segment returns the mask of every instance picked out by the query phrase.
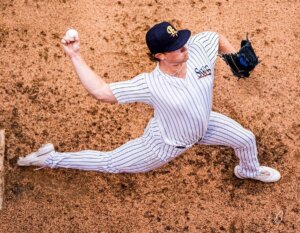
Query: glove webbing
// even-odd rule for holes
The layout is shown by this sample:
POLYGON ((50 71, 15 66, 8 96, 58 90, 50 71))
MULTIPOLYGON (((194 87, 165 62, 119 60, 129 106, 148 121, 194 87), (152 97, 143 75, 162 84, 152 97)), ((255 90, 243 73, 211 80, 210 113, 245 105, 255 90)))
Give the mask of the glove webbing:
POLYGON ((230 68, 231 70, 238 78, 239 79, 243 77, 249 77, 250 73, 246 70, 241 70, 238 66, 235 61, 236 59, 237 61, 238 57, 236 53, 235 54, 229 53, 231 54, 222 54, 220 55, 221 57, 226 63, 230 68), (235 68, 235 69, 232 68, 233 64, 235 68))

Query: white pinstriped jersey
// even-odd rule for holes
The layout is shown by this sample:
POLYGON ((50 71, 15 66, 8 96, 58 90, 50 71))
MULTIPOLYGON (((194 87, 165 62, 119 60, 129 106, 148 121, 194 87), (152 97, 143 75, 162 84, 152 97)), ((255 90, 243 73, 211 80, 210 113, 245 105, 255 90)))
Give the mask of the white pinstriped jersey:
POLYGON ((121 103, 142 102, 150 105, 154 107, 154 120, 157 124, 164 140, 167 144, 175 146, 183 146, 195 144, 201 138, 205 135, 207 129, 212 106, 214 71, 214 67, 218 51, 218 34, 214 32, 203 32, 191 37, 186 45, 188 50, 189 56, 187 63, 187 73, 185 79, 170 76, 164 73, 160 70, 158 65, 151 73, 143 73, 130 80, 121 82, 111 83, 110 87, 118 102, 121 103))

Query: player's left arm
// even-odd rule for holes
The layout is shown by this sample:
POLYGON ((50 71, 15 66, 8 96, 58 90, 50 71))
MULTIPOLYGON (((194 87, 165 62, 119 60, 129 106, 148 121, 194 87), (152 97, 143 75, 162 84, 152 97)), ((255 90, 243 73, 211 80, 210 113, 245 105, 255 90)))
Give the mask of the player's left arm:
POLYGON ((208 57, 211 62, 211 65, 214 66, 217 58, 217 55, 230 53, 234 53, 237 51, 236 50, 226 37, 221 34, 218 33, 213 31, 204 31, 206 32, 201 32, 192 36, 191 37, 188 42, 188 46, 199 45, 204 49, 208 57))
POLYGON ((220 34, 219 35, 219 47, 218 52, 219 54, 236 53, 237 51, 233 46, 228 40, 226 37, 220 34))
POLYGON ((238 50, 235 49, 232 44, 228 41, 226 37, 219 35, 219 47, 218 52, 220 56, 226 63, 230 68, 233 74, 239 78, 245 78, 250 76, 250 74, 259 63, 260 62, 248 38, 247 33, 246 35, 246 39, 241 41, 241 48, 238 50))

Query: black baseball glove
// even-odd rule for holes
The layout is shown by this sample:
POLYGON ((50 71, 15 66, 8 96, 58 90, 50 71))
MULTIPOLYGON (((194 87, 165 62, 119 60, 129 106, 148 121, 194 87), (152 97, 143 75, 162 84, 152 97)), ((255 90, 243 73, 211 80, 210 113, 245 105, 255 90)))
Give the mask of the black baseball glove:
POLYGON ((250 71, 251 71, 257 66, 260 61, 258 59, 257 55, 256 55, 252 46, 251 43, 248 38, 248 34, 246 34, 246 40, 242 40, 241 43, 241 47, 239 51, 237 53, 223 54, 220 55, 221 57, 226 63, 230 68, 234 75, 238 77, 238 79, 243 78, 249 77, 250 75, 250 71))

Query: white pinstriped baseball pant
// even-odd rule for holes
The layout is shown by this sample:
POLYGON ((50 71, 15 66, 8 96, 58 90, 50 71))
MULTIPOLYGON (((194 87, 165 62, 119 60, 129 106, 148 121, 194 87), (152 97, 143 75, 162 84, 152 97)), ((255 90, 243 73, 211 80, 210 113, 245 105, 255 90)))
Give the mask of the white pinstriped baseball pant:
MULTIPOLYGON (((187 150, 187 148, 178 148, 169 145, 164 142, 161 136, 157 125, 151 120, 142 136, 136 139, 130 141, 115 150, 106 152, 91 150, 87 150, 76 152, 53 152, 46 161, 47 166, 54 168, 59 167, 113 173, 133 173, 146 172, 154 169, 160 167, 187 150)), ((197 143, 203 145, 220 145, 232 147, 240 161, 240 172, 246 177, 252 178, 258 174, 259 161, 258 163, 256 142, 254 134, 230 118, 215 112, 211 112, 210 120, 207 131, 202 140, 197 143)))

